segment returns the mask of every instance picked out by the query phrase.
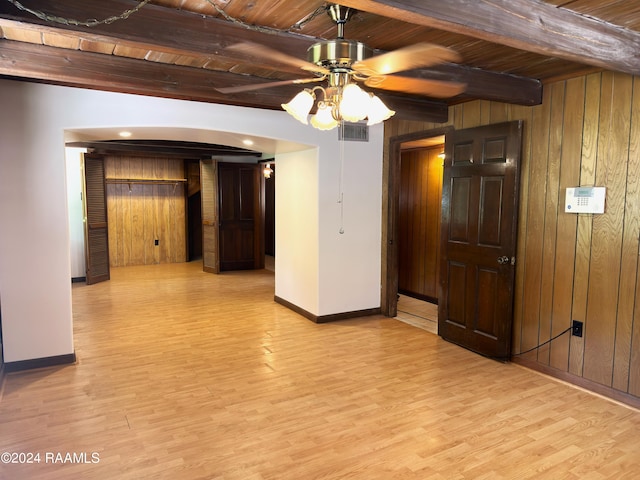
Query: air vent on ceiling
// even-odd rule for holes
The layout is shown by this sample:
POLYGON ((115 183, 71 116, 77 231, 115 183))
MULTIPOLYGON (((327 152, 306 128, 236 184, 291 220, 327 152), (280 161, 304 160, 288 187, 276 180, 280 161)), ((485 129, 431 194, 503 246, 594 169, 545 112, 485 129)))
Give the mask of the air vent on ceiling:
POLYGON ((339 140, 350 141, 356 141, 369 142, 369 126, 365 123, 351 123, 343 122, 342 126, 338 129, 339 135, 339 140))

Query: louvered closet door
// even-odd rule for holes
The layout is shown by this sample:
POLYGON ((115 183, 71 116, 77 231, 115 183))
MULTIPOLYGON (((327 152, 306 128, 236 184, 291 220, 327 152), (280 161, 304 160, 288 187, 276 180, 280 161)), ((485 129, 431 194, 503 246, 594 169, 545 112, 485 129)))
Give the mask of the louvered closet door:
POLYGON ((86 277, 87 285, 109 280, 110 276, 109 263, 108 230, 104 165, 103 158, 84 155, 85 196, 85 225, 86 277))
POLYGON ((206 159, 200 162, 201 176, 202 228, 203 271, 211 273, 220 273, 219 231, 218 233, 219 223, 218 184, 218 161, 206 159))

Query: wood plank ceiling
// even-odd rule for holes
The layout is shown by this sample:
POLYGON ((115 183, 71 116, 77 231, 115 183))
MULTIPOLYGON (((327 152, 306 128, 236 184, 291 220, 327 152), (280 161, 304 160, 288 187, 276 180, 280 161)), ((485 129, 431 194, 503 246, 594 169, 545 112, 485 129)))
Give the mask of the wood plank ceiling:
MULTIPOLYGON (((277 109, 301 89, 297 84, 234 94, 221 94, 216 88, 306 77, 310 74, 278 61, 231 51, 230 45, 248 40, 304 60, 307 48, 317 40, 336 38, 336 26, 325 12, 326 3, 321 0, 155 0, 145 4, 127 18, 88 27, 56 19, 105 19, 141 5, 134 0, 65 0, 0 0, 0 76, 106 90, 277 109), (25 9, 46 14, 40 19, 25 9)), ((539 104, 544 83, 604 68, 634 74, 640 73, 640 2, 625 0, 448 0, 340 0, 343 4, 359 10, 345 26, 345 37, 362 41, 380 53, 420 42, 436 43, 456 50, 463 59, 458 63, 409 71, 402 75, 466 83, 466 93, 445 100, 385 91, 376 91, 403 118, 439 121, 447 112, 447 105, 478 98, 527 105, 539 104)))

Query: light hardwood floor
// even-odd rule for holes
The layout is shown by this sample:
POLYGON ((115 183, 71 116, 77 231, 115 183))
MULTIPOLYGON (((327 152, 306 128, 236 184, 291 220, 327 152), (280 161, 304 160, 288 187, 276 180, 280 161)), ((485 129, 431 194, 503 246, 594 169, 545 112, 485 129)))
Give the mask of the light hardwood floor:
POLYGON ((111 282, 73 288, 76 364, 7 376, 0 404, 0 452, 40 452, 42 464, 0 464, 0 479, 74 479, 285 479, 633 479, 640 478, 640 412, 513 365, 495 362, 443 341, 436 335, 394 319, 379 316, 317 325, 274 302, 274 276, 267 270, 217 275, 200 273, 198 263, 113 269, 111 282), (89 463, 45 463, 45 453, 86 453, 89 463))
POLYGON ((405 295, 399 295, 396 319, 416 327, 421 328, 434 334, 437 334, 438 321, 437 312, 437 305, 410 297, 405 295))

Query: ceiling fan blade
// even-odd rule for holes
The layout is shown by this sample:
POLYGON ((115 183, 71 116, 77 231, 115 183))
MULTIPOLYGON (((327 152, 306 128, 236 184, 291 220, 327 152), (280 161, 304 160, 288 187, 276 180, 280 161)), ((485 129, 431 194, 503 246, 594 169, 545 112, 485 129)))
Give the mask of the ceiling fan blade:
POLYGON ((214 88, 221 93, 229 94, 252 91, 262 89, 288 85, 309 83, 322 81, 325 77, 316 77, 316 78, 285 80, 264 83, 243 85, 232 87, 214 88))
POLYGON ((412 45, 356 62, 351 67, 358 72, 368 76, 383 75, 419 68, 427 67, 447 62, 459 62, 460 58, 457 52, 445 47, 428 43, 418 43, 412 45))
POLYGON ((437 98, 443 98, 452 97, 464 92, 466 85, 461 83, 427 79, 396 76, 386 76, 370 77, 363 82, 369 87, 395 91, 437 98))
POLYGON ((279 63, 293 66, 308 71, 326 75, 326 74, 330 73, 328 69, 295 57, 279 52, 278 51, 262 45, 250 42, 242 42, 227 47, 227 49, 245 54, 249 56, 258 57, 264 60, 274 61, 279 63))

